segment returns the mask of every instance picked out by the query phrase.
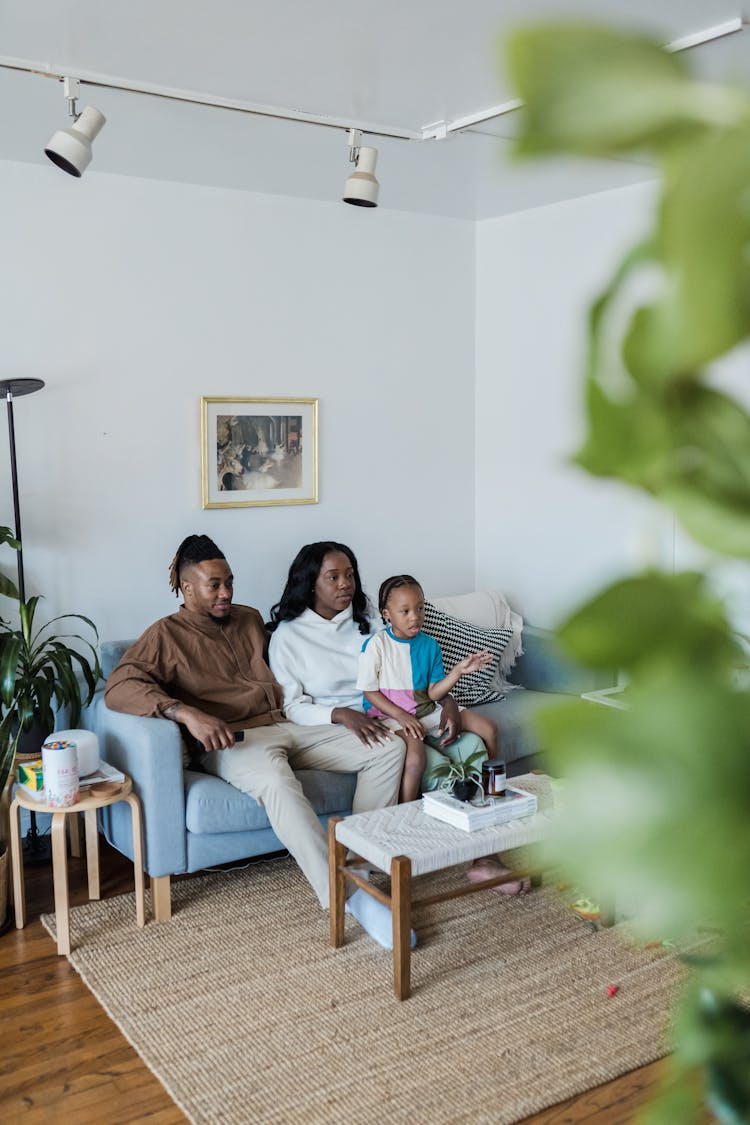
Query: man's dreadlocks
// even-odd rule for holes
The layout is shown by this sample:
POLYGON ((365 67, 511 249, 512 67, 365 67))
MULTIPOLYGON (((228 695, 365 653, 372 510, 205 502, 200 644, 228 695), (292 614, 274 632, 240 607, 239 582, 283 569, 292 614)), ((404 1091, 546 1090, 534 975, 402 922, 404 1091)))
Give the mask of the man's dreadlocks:
POLYGON ((225 559, 225 555, 207 535, 190 535, 184 539, 178 548, 171 562, 169 570, 169 579, 170 587, 177 597, 179 596, 182 571, 188 567, 206 561, 218 559, 225 559))

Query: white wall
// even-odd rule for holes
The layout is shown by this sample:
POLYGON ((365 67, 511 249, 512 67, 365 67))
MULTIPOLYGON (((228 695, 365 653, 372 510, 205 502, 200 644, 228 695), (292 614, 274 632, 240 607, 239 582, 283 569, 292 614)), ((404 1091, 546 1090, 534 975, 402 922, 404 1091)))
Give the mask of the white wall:
MULTIPOLYGON (((300 544, 323 537, 344 540, 358 553, 368 590, 391 572, 411 569, 435 594, 472 589, 474 568, 474 231, 469 222, 143 180, 91 173, 77 182, 50 168, 4 162, 0 167, 2 353, 0 377, 38 377, 47 381, 44 391, 15 403, 27 593, 45 592, 48 615, 66 610, 88 613, 104 638, 133 635, 176 605, 167 585, 167 568, 177 542, 191 531, 210 533, 225 551, 236 573, 236 597, 266 611, 279 594, 288 565, 300 544), (200 504, 199 398, 224 394, 238 396, 317 396, 320 400, 320 505, 202 511, 200 504)), ((0 523, 13 523, 7 454, 0 451, 0 523)))
POLYGON ((644 561, 672 562, 673 521, 646 498, 620 484, 589 477, 568 463, 583 435, 583 366, 587 307, 611 275, 622 253, 650 226, 654 186, 637 185, 477 224, 477 365, 476 586, 502 588, 528 620, 548 626, 599 587, 644 561))

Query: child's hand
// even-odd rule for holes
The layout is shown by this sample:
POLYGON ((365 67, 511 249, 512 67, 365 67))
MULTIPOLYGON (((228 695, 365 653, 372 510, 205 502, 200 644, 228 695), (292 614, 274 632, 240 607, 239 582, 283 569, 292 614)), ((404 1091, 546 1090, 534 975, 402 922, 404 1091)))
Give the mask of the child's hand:
POLYGON ((399 718, 404 733, 410 738, 422 741, 424 740, 425 733, 421 723, 411 714, 407 712, 403 712, 403 716, 399 718))
POLYGON ((492 664, 495 656, 487 649, 470 654, 456 665, 462 675, 477 671, 492 664))

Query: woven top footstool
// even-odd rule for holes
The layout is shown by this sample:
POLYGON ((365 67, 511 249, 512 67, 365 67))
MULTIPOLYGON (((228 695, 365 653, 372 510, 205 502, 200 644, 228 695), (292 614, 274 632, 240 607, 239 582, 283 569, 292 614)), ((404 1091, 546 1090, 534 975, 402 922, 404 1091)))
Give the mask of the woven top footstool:
POLYGON ((554 813, 550 779, 546 775, 526 774, 513 779, 513 784, 537 795, 538 808, 535 814, 471 832, 453 826, 426 814, 421 800, 329 820, 330 930, 331 944, 338 948, 344 944, 344 914, 347 880, 390 908, 393 916, 393 966, 395 995, 400 1001, 410 996, 410 937, 412 908, 492 888, 504 882, 515 881, 527 872, 511 872, 476 883, 462 883, 454 889, 416 900, 412 900, 411 877, 441 870, 492 854, 539 842, 548 834, 554 813), (370 883, 357 867, 358 856, 391 877, 390 895, 370 883), (348 850, 355 858, 347 860, 348 850))

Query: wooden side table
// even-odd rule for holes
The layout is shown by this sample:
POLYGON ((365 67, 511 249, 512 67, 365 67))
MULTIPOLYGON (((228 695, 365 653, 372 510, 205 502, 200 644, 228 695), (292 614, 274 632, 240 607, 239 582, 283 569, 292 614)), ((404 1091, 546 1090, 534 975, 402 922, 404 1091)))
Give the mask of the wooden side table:
POLYGON ((122 801, 129 803, 132 818, 136 908, 136 920, 139 927, 145 926, 145 899, 142 844, 142 822, 140 801, 132 791, 132 780, 127 777, 115 787, 110 783, 93 786, 90 792, 86 792, 76 804, 60 809, 43 803, 26 794, 18 786, 10 807, 10 840, 16 928, 21 929, 25 924, 25 897, 23 873, 23 856, 20 834, 20 808, 52 814, 52 855, 58 954, 70 955, 69 901, 65 827, 67 815, 84 813, 89 898, 100 899, 100 887, 97 809, 122 801))

